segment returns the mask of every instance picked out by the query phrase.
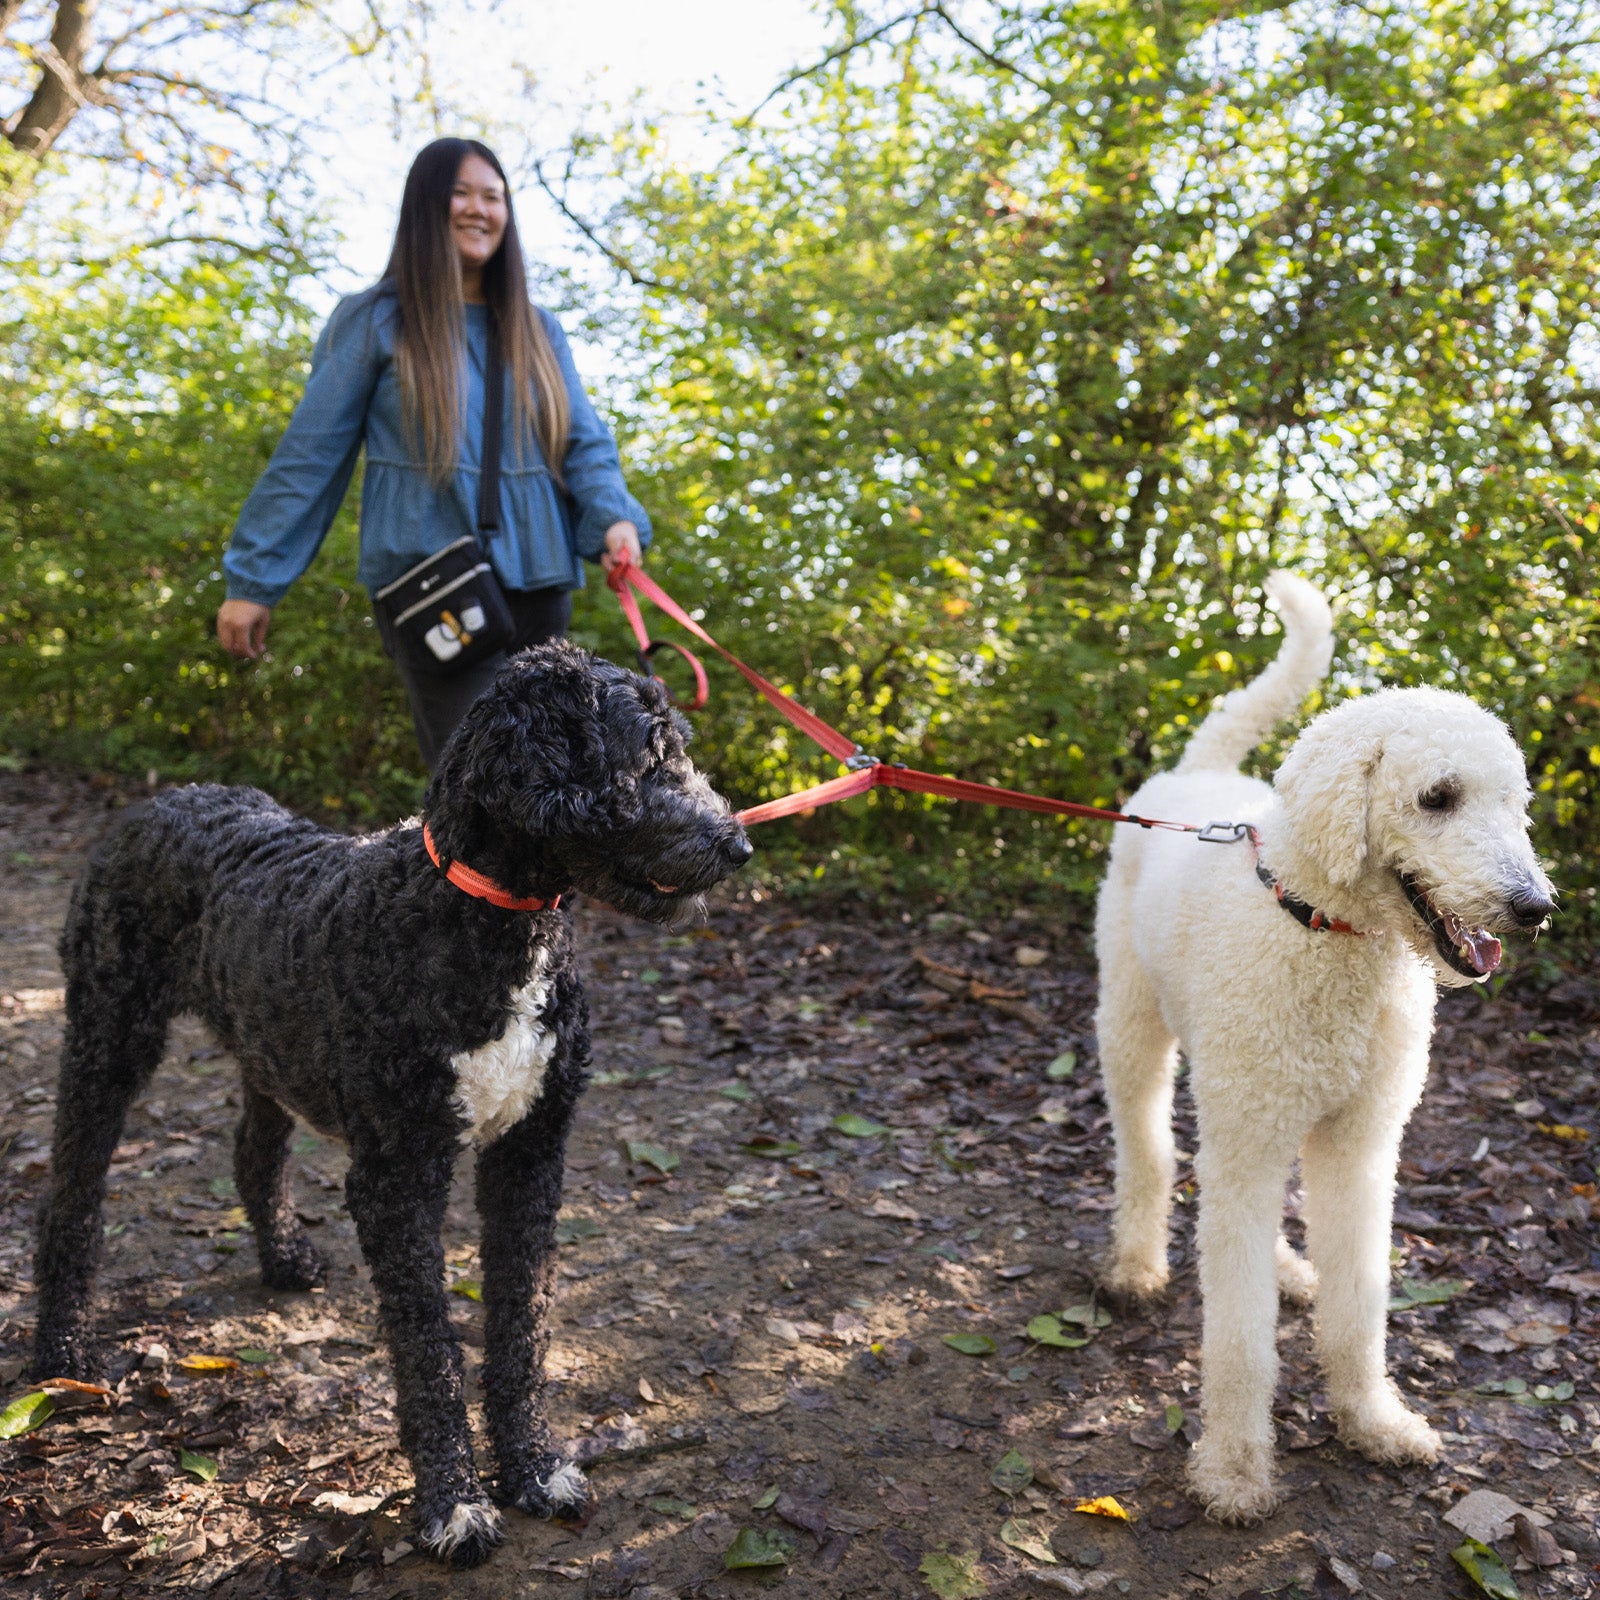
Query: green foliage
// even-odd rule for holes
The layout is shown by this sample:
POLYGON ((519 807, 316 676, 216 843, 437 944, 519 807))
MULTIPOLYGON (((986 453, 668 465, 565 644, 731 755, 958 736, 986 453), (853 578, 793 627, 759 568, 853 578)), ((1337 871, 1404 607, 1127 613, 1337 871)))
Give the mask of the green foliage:
POLYGON ((269 659, 241 667, 216 647, 212 621, 223 594, 219 560, 239 507, 270 454, 301 387, 309 348, 306 315, 288 282, 249 262, 191 265, 169 278, 125 264, 108 272, 29 270, 8 286, 0 348, 0 667, 9 691, 0 702, 0 744, 106 767, 259 783, 287 801, 360 816, 392 814, 415 803, 420 767, 401 692, 370 627, 365 597, 354 583, 354 517, 342 517, 316 565, 276 614, 269 659))
MULTIPOLYGON (((1258 599, 1268 569, 1290 564, 1342 599, 1334 698, 1386 683, 1458 687, 1507 716, 1531 761, 1540 841, 1563 885, 1568 929, 1593 910, 1596 731, 1594 458, 1596 225, 1594 77, 1561 47, 1572 15, 1560 4, 1292 6, 1249 14, 1196 1, 1157 8, 1125 3, 989 6, 984 58, 927 13, 810 75, 776 119, 736 129, 733 149, 710 171, 678 166, 649 127, 619 145, 615 247, 652 286, 616 326, 645 355, 633 446, 637 487, 661 513, 665 580, 731 646, 885 758, 1093 802, 1113 802, 1175 753, 1214 697, 1253 676, 1278 643, 1258 599)), ((831 871, 941 872, 1081 890, 1095 879, 1105 827, 992 814, 884 794, 795 826, 802 856, 831 871)), ((704 737, 736 794, 763 798, 833 771, 736 684, 720 677, 704 737)), ((840 35, 865 37, 893 12, 841 6, 840 35)))
MULTIPOLYGON (((885 759, 1108 805, 1173 757, 1213 699, 1257 673, 1279 642, 1259 595, 1266 571, 1287 564, 1323 583, 1343 605, 1332 699, 1391 683, 1458 687, 1507 717, 1531 763, 1538 841, 1563 889, 1563 932, 1593 928, 1600 689, 1595 642, 1595 404, 1600 388, 1596 75, 1568 35, 1584 18, 1561 0, 1218 6, 1201 1, 975 4, 956 35, 942 10, 838 6, 838 51, 757 119, 714 127, 721 159, 686 167, 648 125, 617 134, 609 241, 645 286, 590 297, 634 378, 623 430, 634 486, 658 517, 657 574, 730 647, 885 759)), ((414 802, 419 774, 400 691, 364 621, 348 519, 275 618, 272 661, 241 670, 211 642, 219 555, 233 519, 298 393, 307 333, 293 284, 262 267, 197 265, 173 276, 20 272, 0 324, 0 667, 7 675, 0 741, 131 768, 259 781, 288 800, 388 816, 414 802)), ((883 793, 762 831, 764 854, 793 883, 1060 898, 1096 881, 1107 829, 883 793)), ((696 753, 739 801, 767 798, 836 771, 716 663, 696 753)), ((624 660, 632 650, 609 595, 597 584, 579 608, 575 636, 624 660)))

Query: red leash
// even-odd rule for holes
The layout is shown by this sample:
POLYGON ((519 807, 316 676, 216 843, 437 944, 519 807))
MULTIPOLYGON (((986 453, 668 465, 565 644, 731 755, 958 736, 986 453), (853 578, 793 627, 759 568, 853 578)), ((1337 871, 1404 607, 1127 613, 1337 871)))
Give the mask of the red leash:
MULTIPOLYGON (((748 827, 884 787, 1036 813, 1084 817, 1194 834, 1206 842, 1235 842, 1248 837, 1247 824, 1214 823, 1202 826, 1146 818, 883 763, 801 705, 718 643, 645 573, 633 563, 618 562, 606 577, 635 633, 646 672, 650 673, 650 656, 664 641, 650 642, 633 588, 729 662, 785 719, 851 770, 841 777, 738 813, 738 821, 748 827)), ((687 649, 671 645, 693 665, 697 694, 685 709, 698 709, 706 703, 707 681, 702 665, 687 649)))

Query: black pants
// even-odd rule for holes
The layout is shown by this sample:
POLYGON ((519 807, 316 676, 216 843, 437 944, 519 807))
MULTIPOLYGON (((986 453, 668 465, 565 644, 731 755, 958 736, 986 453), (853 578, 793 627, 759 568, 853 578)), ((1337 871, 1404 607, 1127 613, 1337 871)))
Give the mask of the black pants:
POLYGON ((392 632, 382 614, 375 615, 384 649, 396 666, 406 690, 421 753, 431 774, 443 747, 475 699, 489 686, 509 653, 564 636, 571 614, 571 591, 565 588, 549 587, 531 591, 505 590, 515 631, 510 650, 487 658, 453 676, 441 677, 415 670, 396 654, 392 632))

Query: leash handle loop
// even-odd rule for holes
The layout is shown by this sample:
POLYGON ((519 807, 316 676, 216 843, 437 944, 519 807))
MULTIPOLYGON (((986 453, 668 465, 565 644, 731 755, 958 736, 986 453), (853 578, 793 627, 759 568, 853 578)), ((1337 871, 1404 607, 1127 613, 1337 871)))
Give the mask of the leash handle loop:
POLYGON ((859 751, 857 745, 748 666, 721 645, 634 563, 618 560, 609 570, 606 581, 616 594, 642 644, 648 641, 635 597, 628 591, 635 589, 685 629, 728 661, 780 714, 815 743, 842 762, 846 762, 859 751))
POLYGON ((607 574, 607 582, 617 596, 620 606, 636 637, 641 670, 645 675, 662 681, 655 669, 652 657, 658 649, 665 648, 675 651, 688 663, 694 675, 695 689, 693 696, 687 703, 678 701, 669 688, 668 693, 674 704, 691 711, 702 709, 708 701, 709 687, 704 667, 695 655, 685 647, 669 641, 651 641, 637 600, 628 586, 628 572, 638 573, 638 569, 626 560, 619 560, 607 574))

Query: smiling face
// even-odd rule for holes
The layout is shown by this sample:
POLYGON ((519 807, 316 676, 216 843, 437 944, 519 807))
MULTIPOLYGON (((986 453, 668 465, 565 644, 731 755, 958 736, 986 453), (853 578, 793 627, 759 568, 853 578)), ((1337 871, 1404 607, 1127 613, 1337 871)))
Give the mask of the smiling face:
POLYGON ((462 162, 455 179, 450 202, 450 230, 461 264, 464 284, 472 284, 481 280, 482 269, 500 247, 505 234, 509 212, 505 184, 493 167, 476 153, 469 153, 462 162))
POLYGON ((1318 718, 1298 740, 1275 780, 1298 845, 1334 885, 1352 892, 1357 925, 1393 927, 1433 969, 1437 981, 1452 987, 1483 981, 1497 969, 1503 952, 1494 933, 1536 928, 1553 912, 1554 889, 1537 862, 1528 836, 1530 792, 1522 759, 1504 724, 1464 696, 1432 689, 1390 690, 1348 702, 1318 718))

